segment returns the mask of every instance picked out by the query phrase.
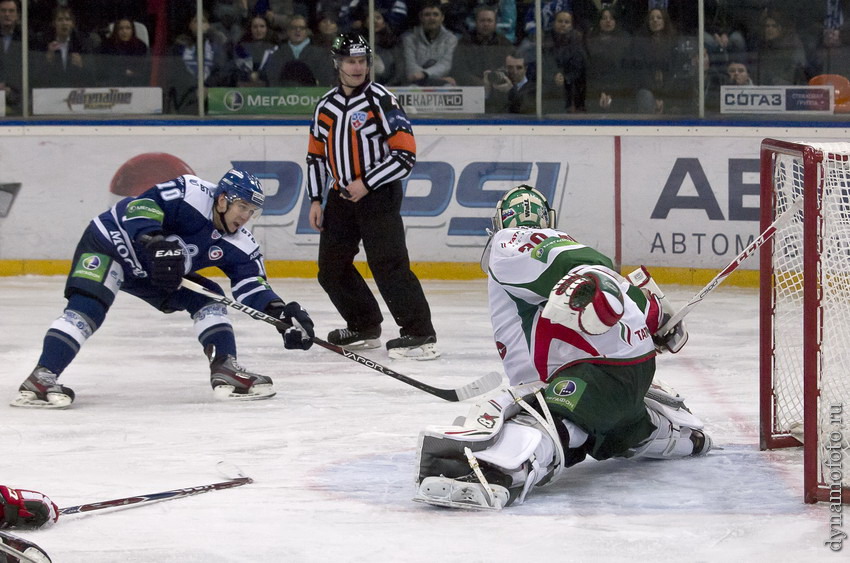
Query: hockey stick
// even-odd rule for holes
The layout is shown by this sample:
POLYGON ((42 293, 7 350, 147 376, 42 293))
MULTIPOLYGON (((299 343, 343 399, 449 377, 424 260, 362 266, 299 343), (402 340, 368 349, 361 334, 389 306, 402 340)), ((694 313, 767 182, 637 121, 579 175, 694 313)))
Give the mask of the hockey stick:
POLYGON ((803 198, 799 197, 782 213, 752 242, 686 304, 669 319, 655 334, 664 335, 679 323, 700 302, 721 283, 749 257, 757 250, 773 237, 777 230, 792 220, 797 211, 802 208, 803 198))
POLYGON ((81 513, 110 508, 122 507, 135 504, 180 498, 208 492, 236 487, 254 482, 250 477, 239 477, 227 481, 187 488, 177 489, 168 491, 90 503, 58 509, 60 515, 65 515, 81 513))
MULTIPOLYGON (((477 396, 497 388, 502 382, 502 376, 496 372, 492 372, 474 381, 460 387, 452 389, 437 388, 420 381, 399 373, 357 353, 314 336, 312 340, 317 345, 409 385, 448 401, 460 401, 477 396)), ((255 319, 263 321, 276 327, 288 328, 291 326, 278 319, 207 289, 203 286, 184 278, 181 284, 182 287, 206 296, 215 301, 242 312, 255 319)))
MULTIPOLYGON (((17 561, 21 563, 50 563, 51 559, 41 547, 30 541, 10 533, 0 530, 0 554, 5 554, 14 558, 13 561, 17 561)), ((7 557, 3 556, 2 561, 6 561, 7 557)))

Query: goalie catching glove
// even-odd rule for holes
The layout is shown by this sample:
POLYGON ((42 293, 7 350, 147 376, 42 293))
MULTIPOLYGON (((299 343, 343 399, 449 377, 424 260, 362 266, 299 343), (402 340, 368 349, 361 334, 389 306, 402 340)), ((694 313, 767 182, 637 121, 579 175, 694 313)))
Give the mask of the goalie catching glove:
POLYGON ((0 529, 7 528, 33 529, 58 521, 58 507, 45 495, 39 492, 29 490, 15 489, 0 485, 0 529))
POLYGON ((583 268, 583 273, 577 273, 575 269, 563 277, 554 287, 550 293, 548 302, 541 315, 553 322, 590 335, 601 335, 617 324, 624 314, 623 296, 618 284, 612 277, 602 271, 583 268))
POLYGON ((314 329, 314 324, 306 310, 295 301, 285 304, 280 300, 273 300, 265 309, 266 314, 282 321, 286 326, 278 325, 277 329, 283 335, 284 345, 286 349, 298 349, 307 350, 313 345, 314 329))

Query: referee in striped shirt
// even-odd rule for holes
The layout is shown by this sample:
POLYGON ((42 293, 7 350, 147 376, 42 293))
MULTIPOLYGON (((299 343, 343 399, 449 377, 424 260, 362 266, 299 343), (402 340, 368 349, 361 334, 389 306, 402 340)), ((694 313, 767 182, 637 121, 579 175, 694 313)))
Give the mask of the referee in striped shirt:
POLYGON ((390 358, 434 359, 439 356, 429 306, 419 281, 411 270, 400 211, 403 197, 402 180, 409 175, 416 159, 416 146, 410 122, 394 95, 382 86, 370 81, 371 48, 362 36, 354 32, 338 35, 334 41, 331 50, 340 85, 326 94, 317 103, 311 124, 307 160, 308 171, 307 190, 312 203, 309 216, 311 226, 321 232, 318 259, 318 281, 348 326, 329 332, 328 341, 351 349, 374 348, 380 346, 382 316, 379 305, 367 284, 353 265, 362 239, 368 264, 382 297, 400 330, 400 337, 386 342, 390 358), (322 207, 324 192, 329 183, 326 205, 322 207))

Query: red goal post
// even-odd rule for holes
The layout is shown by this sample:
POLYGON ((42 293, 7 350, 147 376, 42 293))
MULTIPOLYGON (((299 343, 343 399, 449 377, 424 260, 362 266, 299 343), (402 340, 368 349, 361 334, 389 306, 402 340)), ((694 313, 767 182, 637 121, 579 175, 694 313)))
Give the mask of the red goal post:
POLYGON ((761 224, 763 229, 802 196, 803 204, 792 221, 787 221, 760 250, 760 446, 762 450, 803 445, 803 471, 804 501, 810 502, 850 503, 850 143, 798 143, 765 138, 760 150, 761 224))

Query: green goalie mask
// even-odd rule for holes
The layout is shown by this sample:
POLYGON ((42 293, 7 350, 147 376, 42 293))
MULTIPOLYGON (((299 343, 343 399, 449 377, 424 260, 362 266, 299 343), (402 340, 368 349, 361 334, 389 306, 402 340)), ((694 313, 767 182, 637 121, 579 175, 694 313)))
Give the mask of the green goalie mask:
POLYGON ((542 193, 530 186, 524 184, 513 188, 504 194, 497 206, 496 213, 493 219, 493 226, 495 231, 505 228, 527 227, 540 228, 555 228, 555 213, 542 193))

